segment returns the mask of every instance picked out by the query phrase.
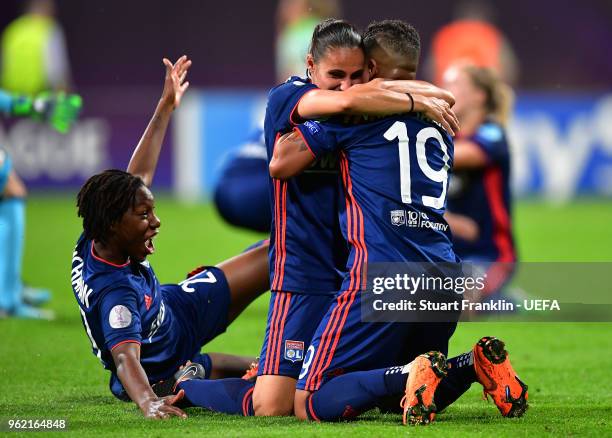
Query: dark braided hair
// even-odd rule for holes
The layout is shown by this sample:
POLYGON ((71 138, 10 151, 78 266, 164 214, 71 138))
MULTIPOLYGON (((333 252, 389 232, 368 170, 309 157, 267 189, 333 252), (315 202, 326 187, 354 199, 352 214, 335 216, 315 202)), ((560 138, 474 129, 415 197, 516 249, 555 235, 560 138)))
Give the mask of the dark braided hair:
POLYGON ((309 52, 312 56, 315 63, 325 56, 326 51, 331 48, 363 48, 361 36, 354 26, 343 20, 330 18, 323 21, 316 26, 313 32, 309 52))
POLYGON ((384 20, 370 23, 363 35, 363 42, 366 53, 368 57, 374 47, 379 46, 392 53, 411 60, 418 63, 420 52, 420 37, 418 31, 411 25, 400 20, 384 20))
POLYGON ((124 171, 111 169, 90 177, 82 187, 77 196, 78 216, 83 218, 83 226, 85 237, 91 240, 96 240, 106 243, 111 226, 120 221, 123 215, 129 208, 134 206, 136 193, 144 184, 142 179, 124 171))

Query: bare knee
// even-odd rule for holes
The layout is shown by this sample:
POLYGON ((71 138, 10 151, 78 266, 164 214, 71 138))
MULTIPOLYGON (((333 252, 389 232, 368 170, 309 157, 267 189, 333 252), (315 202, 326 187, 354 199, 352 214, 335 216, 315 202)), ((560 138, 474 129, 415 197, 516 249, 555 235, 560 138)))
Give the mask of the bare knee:
POLYGON ((308 398, 311 393, 308 391, 298 389, 295 393, 294 404, 294 414, 298 419, 303 420, 309 420, 306 410, 306 405, 308 398))
POLYGON ((255 385, 253 396, 253 408, 256 416, 290 416, 293 412, 293 402, 296 380, 292 378, 284 376, 259 376, 255 385))

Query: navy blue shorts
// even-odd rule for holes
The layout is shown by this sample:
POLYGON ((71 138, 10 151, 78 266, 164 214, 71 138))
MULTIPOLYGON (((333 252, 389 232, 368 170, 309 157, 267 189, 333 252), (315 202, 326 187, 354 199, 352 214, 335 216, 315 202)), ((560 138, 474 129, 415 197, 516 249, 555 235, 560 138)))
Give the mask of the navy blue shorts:
POLYGON ((296 388, 311 391, 317 391, 325 381, 348 372, 368 370, 407 364, 418 355, 432 350, 441 351, 446 355, 448 351, 448 343, 456 327, 456 322, 431 323, 425 322, 361 322, 361 293, 357 291, 347 291, 337 295, 318 326, 307 351, 296 388))
POLYGON ((182 332, 181 340, 185 343, 184 352, 189 356, 184 360, 191 360, 200 350, 203 346, 220 334, 225 332, 228 324, 228 318, 231 301, 231 295, 225 275, 221 269, 214 267, 206 267, 206 269, 178 284, 162 285, 162 292, 165 303, 171 307, 182 332))
POLYGON ((286 292, 272 292, 270 301, 266 331, 259 361, 258 375, 276 375, 292 377, 297 379, 301 369, 305 351, 319 323, 334 299, 334 295, 309 295, 286 292))
MULTIPOLYGON (((178 284, 166 284, 161 286, 164 303, 171 308, 176 322, 175 328, 178 332, 174 363, 168 363, 153 379, 149 378, 151 384, 170 378, 187 360, 202 364, 206 371, 206 378, 210 375, 212 365, 209 355, 200 353, 202 347, 220 334, 226 331, 231 298, 229 287, 223 271, 215 267, 206 267, 206 269, 178 284)), ((118 398, 129 402, 129 398, 117 376, 113 372, 109 384, 112 393, 118 398)))

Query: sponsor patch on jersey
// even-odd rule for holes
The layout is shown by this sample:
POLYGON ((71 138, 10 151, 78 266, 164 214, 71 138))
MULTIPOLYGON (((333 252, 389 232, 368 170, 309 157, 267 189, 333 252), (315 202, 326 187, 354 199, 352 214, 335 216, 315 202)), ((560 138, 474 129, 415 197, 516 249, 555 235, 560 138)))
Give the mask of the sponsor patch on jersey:
POLYGON ((313 135, 317 134, 320 130, 318 123, 319 122, 313 121, 305 121, 303 125, 308 128, 308 129, 313 135))
POLYGON ((392 225, 399 226, 405 226, 413 228, 428 228, 432 230, 446 232, 448 228, 448 224, 430 220, 429 216, 424 212, 420 212, 401 210, 391 210, 390 213, 392 225))
POLYGON ((132 317, 130 310, 126 307, 122 305, 115 305, 111 310, 109 314, 109 323, 112 328, 119 329, 128 327, 131 323, 132 317))
POLYGON ((285 343, 284 358, 289 361, 294 362, 302 361, 304 357, 304 342, 291 340, 286 340, 285 343))

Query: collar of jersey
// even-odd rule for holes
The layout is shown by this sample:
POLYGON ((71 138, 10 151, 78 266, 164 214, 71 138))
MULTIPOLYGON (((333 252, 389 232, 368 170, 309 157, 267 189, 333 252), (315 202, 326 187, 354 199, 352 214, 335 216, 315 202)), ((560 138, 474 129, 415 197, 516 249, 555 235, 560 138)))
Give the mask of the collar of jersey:
POLYGON ((91 242, 91 249, 90 249, 92 257, 97 260, 105 264, 118 268, 122 268, 128 266, 130 263, 129 257, 126 263, 122 264, 115 264, 104 259, 100 257, 95 254, 94 250, 93 239, 91 242))

